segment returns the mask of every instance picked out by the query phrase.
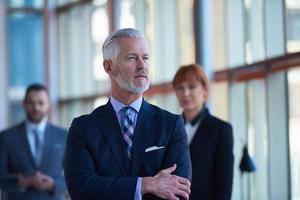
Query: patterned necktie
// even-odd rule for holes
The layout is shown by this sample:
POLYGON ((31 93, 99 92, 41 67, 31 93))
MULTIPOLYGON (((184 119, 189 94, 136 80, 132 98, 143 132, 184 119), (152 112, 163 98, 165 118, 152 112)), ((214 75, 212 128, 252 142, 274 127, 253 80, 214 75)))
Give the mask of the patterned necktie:
POLYGON ((121 125, 124 141, 125 139, 127 150, 127 154, 129 159, 131 159, 131 151, 133 139, 134 129, 134 111, 132 107, 128 106, 129 107, 123 107, 121 110, 122 115, 121 116, 121 125))
POLYGON ((36 164, 39 166, 41 161, 42 153, 42 148, 41 139, 40 141, 38 130, 34 129, 33 131, 34 135, 34 142, 35 152, 35 156, 34 154, 36 164))

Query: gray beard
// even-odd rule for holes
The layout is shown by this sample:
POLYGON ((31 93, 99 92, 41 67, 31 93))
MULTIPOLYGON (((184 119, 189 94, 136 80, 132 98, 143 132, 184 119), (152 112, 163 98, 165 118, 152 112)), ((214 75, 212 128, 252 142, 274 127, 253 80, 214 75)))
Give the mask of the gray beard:
POLYGON ((141 86, 136 86, 131 82, 125 83, 127 82, 123 81, 120 75, 119 70, 117 70, 116 73, 116 81, 119 86, 123 89, 129 92, 135 93, 138 94, 145 92, 149 87, 149 81, 145 84, 141 86))

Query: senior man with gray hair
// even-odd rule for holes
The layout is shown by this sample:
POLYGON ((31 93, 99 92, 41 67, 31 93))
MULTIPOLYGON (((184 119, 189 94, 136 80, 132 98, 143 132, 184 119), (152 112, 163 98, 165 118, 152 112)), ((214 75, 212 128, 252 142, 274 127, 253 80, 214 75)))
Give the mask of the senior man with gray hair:
POLYGON ((70 195, 73 200, 87 199, 92 200, 121 200, 188 199, 190 191, 191 168, 187 142, 187 138, 182 118, 158 107, 150 104, 143 99, 143 93, 149 88, 149 63, 150 59, 148 42, 142 33, 135 29, 126 28, 118 30, 112 33, 105 41, 102 48, 104 61, 103 66, 110 78, 111 86, 111 95, 107 104, 97 108, 91 113, 74 119, 68 133, 64 167, 66 182, 70 195))

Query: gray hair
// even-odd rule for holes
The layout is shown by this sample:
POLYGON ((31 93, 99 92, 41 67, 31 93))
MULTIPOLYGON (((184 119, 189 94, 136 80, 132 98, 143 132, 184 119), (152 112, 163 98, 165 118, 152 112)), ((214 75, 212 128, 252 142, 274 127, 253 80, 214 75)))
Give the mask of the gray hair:
POLYGON ((144 39, 148 46, 148 43, 144 34, 139 31, 139 30, 131 28, 123 28, 125 29, 120 29, 115 31, 110 34, 104 42, 102 47, 103 57, 104 60, 109 59, 115 59, 119 52, 119 46, 117 42, 118 39, 123 38, 129 38, 144 39))

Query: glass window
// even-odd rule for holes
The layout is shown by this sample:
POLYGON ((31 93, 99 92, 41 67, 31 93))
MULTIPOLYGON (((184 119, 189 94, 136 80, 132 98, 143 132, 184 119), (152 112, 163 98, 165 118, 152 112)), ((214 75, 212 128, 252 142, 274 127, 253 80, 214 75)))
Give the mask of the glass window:
POLYGON ((284 13, 283 15, 284 9, 284 1, 282 0, 265 0, 265 29, 266 33, 265 35, 266 51, 266 55, 269 59, 270 58, 278 56, 285 54, 285 42, 284 40, 285 38, 284 33, 285 35, 284 22, 284 13))
POLYGON ((192 0, 179 0, 177 5, 178 9, 177 13, 178 17, 178 27, 179 49, 179 64, 182 65, 188 64, 192 63, 196 61, 195 54, 196 56, 195 50, 196 52, 195 45, 194 24, 193 16, 194 8, 194 1, 192 0))
POLYGON ((162 108, 163 109, 167 110, 174 113, 181 114, 181 111, 179 103, 175 94, 176 93, 167 93, 169 94, 157 95, 149 97, 146 96, 145 99, 149 102, 162 108))
POLYGON ((10 101, 9 109, 10 113, 9 111, 9 124, 7 125, 11 126, 21 122, 24 121, 25 117, 26 117, 25 114, 22 104, 22 102, 16 102, 12 101, 11 103, 10 101))
POLYGON ((179 46, 178 41, 177 12, 176 3, 172 0, 166 0, 162 1, 158 0, 146 0, 147 7, 147 13, 146 32, 148 37, 150 41, 151 51, 151 68, 150 66, 151 81, 156 84, 157 83, 166 82, 172 79, 179 65, 179 56, 178 52, 179 46))
POLYGON ((247 88, 245 83, 238 83, 234 82, 229 85, 229 105, 230 121, 233 127, 234 147, 234 154, 235 158, 234 167, 234 174, 232 199, 248 199, 247 194, 249 193, 247 185, 247 181, 241 173, 239 169, 240 160, 242 157, 243 148, 247 139, 247 98, 246 96, 247 88))
POLYGON ((227 67, 226 64, 225 43, 225 35, 224 33, 226 29, 225 28, 225 20, 224 15, 225 17, 225 12, 224 7, 225 1, 215 0, 213 0, 212 11, 212 15, 213 21, 212 19, 213 27, 213 55, 213 65, 215 70, 219 70, 223 69, 227 67))
POLYGON ((33 82, 39 82, 44 83, 45 76, 44 71, 45 66, 44 59, 44 31, 43 29, 44 25, 43 21, 43 17, 39 15, 23 14, 13 14, 8 17, 8 52, 9 86, 15 87, 22 86, 26 86, 33 82))
POLYGON ((105 38, 108 34, 109 30, 108 16, 106 6, 107 5, 95 6, 91 4, 86 4, 86 5, 74 8, 68 12, 59 15, 59 29, 58 31, 59 35, 58 40, 59 38, 59 71, 58 73, 60 86, 59 93, 60 98, 78 97, 97 94, 102 91, 109 91, 109 86, 108 77, 104 71, 102 64, 102 53, 101 48, 105 38))
POLYGON ((265 58, 264 35, 264 11, 263 7, 264 5, 264 1, 262 0, 245 0, 245 8, 247 25, 246 26, 246 42, 245 46, 246 54, 246 61, 247 63, 251 63, 263 60, 265 58))
MULTIPOLYGON (((79 1, 83 1, 81 0, 55 0, 57 1, 57 5, 63 5, 69 3, 79 1)), ((95 0, 95 1, 96 1, 97 0, 95 0)), ((98 1, 99 1, 100 0, 98 0, 98 1)))
POLYGON ((227 1, 226 2, 226 14, 227 14, 225 18, 227 19, 225 24, 227 25, 226 28, 227 42, 226 46, 227 58, 227 65, 230 67, 234 67, 239 66, 245 63, 245 33, 244 26, 245 28, 244 6, 244 1, 242 0, 229 0, 227 1))
POLYGON ((98 81, 102 81, 103 82, 108 81, 108 76, 104 70, 103 66, 102 65, 103 61, 102 50, 102 46, 104 41, 108 35, 109 33, 109 22, 108 15, 105 4, 104 6, 100 6, 94 7, 94 9, 91 18, 91 23, 92 45, 92 49, 93 59, 92 63, 93 67, 93 78, 98 81), (100 27, 99 22, 101 22, 101 26, 100 27))
POLYGON ((70 102, 65 103, 60 105, 59 107, 60 119, 60 125, 66 128, 70 126, 73 119, 78 116, 90 113, 94 108, 94 100, 90 99, 92 100, 87 100, 81 101, 83 100, 78 100, 70 102))
POLYGON ((287 51, 290 52, 295 52, 300 51, 300 1, 298 0, 286 0, 286 11, 287 35, 287 51))
POLYGON ((42 8, 44 5, 44 0, 5 0, 7 1, 7 5, 10 7, 27 7, 42 8))
POLYGON ((300 108, 299 104, 300 100, 300 68, 295 69, 289 70, 288 75, 289 100, 289 133, 290 155, 290 161, 291 173, 290 171, 291 179, 291 184, 292 200, 300 200, 300 133, 300 108))
POLYGON ((212 113, 216 116, 224 120, 228 120, 229 118, 229 113, 228 115, 229 110, 228 91, 229 93, 228 83, 226 82, 215 82, 211 84, 209 101, 211 105, 212 109, 212 113))
POLYGON ((287 73, 284 71, 280 71, 282 72, 270 73, 266 79, 267 82, 266 87, 267 94, 268 128, 269 135, 268 150, 268 160, 269 172, 270 176, 268 177, 269 181, 269 197, 271 200, 276 199, 289 199, 290 195, 290 172, 289 149, 288 126, 288 100, 287 93, 288 95, 287 86, 288 88, 287 79, 287 73))
MULTIPOLYGON (((151 81, 155 84, 172 80, 175 73, 180 65, 195 62, 195 47, 193 25, 193 1, 191 0, 180 1, 166 0, 162 1, 158 0, 146 0, 145 5, 146 11, 143 13, 138 13, 146 15, 145 19, 146 21, 146 33, 150 41, 152 59, 151 60, 151 66, 150 70, 151 76, 151 81), (181 12, 181 10, 185 10, 185 12, 181 12)), ((140 18, 137 14, 136 18, 140 18)))
POLYGON ((248 199, 253 200, 268 199, 268 151, 267 153, 268 145, 267 120, 266 96, 265 81, 263 80, 254 80, 248 83, 248 101, 248 118, 248 147, 249 153, 252 157, 255 163, 257 170, 249 175, 249 190, 248 199))
POLYGON ((121 9, 120 24, 120 28, 135 28, 135 18, 133 10, 134 9, 133 4, 134 4, 134 0, 122 0, 121 3, 121 9))
POLYGON ((84 100, 77 100, 64 103, 63 102, 60 106, 59 112, 60 120, 60 124, 64 127, 68 128, 70 125, 73 119, 78 116, 90 113, 93 110, 99 106, 106 104, 108 101, 108 97, 102 97, 100 98, 84 100))

